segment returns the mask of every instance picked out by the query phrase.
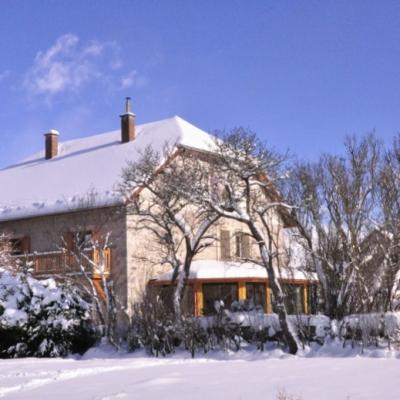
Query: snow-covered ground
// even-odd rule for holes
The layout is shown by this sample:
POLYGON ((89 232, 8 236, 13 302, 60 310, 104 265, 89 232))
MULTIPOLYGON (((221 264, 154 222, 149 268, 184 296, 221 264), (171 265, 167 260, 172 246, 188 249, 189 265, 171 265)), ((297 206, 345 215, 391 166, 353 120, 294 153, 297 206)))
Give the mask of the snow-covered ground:
POLYGON ((92 351, 82 359, 21 359, 0 361, 0 397, 10 399, 58 399, 78 400, 85 399, 105 400, 118 399, 186 399, 230 399, 275 400, 278 392, 283 389, 295 399, 300 398, 304 400, 351 400, 372 399, 400 400, 400 359, 387 353, 385 358, 367 357, 290 357, 278 351, 262 353, 251 353, 191 359, 182 354, 166 359, 158 359, 147 357, 143 354, 118 356, 98 351, 92 351))

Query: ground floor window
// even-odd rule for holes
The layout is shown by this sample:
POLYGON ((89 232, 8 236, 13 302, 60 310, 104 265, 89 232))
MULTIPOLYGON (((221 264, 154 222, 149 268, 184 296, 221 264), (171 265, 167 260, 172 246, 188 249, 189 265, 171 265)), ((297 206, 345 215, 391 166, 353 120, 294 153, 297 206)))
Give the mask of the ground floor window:
POLYGON ((216 313, 215 306, 215 301, 222 301, 225 308, 230 309, 233 302, 238 300, 238 283, 209 283, 207 284, 203 284, 203 293, 204 309, 203 311, 204 315, 208 315, 216 313))
POLYGON ((304 285, 284 284, 283 283, 282 288, 285 294, 285 301, 288 314, 299 314, 304 313, 304 285))
POLYGON ((249 303, 249 307, 251 308, 256 307, 254 308, 260 307, 265 310, 266 302, 266 287, 264 283, 246 283, 246 299, 249 303))
POLYGON ((312 284, 308 286, 308 297, 309 313, 314 314, 321 310, 320 309, 319 299, 320 297, 319 292, 318 294, 319 289, 318 285, 314 284, 312 284))
MULTIPOLYGON (((172 312, 174 309, 174 297, 175 285, 165 285, 163 286, 155 287, 153 290, 159 297, 166 309, 172 312)), ((184 296, 183 301, 181 305, 182 309, 182 313, 185 315, 194 315, 194 293, 192 285, 187 285, 184 290, 184 296)))

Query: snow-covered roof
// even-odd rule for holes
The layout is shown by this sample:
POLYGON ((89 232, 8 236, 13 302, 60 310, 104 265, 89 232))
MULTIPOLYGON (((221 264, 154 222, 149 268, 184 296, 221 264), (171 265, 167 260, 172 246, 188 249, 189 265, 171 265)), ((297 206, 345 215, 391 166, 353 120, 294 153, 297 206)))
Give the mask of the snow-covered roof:
MULTIPOLYGON (((205 260, 200 260, 192 262, 190 270, 189 279, 195 279, 199 280, 204 279, 235 279, 250 278, 266 279, 268 278, 266 269, 260 265, 248 262, 244 263, 227 261, 205 260)), ((305 272, 297 268, 281 267, 275 269, 275 272, 279 278, 285 279, 308 280, 317 281, 316 273, 305 272)), ((155 278, 156 281, 170 281, 172 278, 172 271, 161 274, 155 278)))
POLYGON ((213 139, 210 135, 179 117, 175 117, 159 121, 136 126, 137 137, 134 141, 122 144, 120 130, 114 131, 60 143, 58 156, 50 160, 45 160, 43 151, 28 158, 17 164, 0 170, 0 220, 9 220, 69 211, 81 208, 94 201, 96 207, 115 204, 121 199, 115 189, 120 181, 122 170, 128 161, 133 161, 139 157, 140 152, 150 145, 156 150, 161 151, 167 141, 170 146, 179 145, 201 150, 209 150, 213 143, 213 139))

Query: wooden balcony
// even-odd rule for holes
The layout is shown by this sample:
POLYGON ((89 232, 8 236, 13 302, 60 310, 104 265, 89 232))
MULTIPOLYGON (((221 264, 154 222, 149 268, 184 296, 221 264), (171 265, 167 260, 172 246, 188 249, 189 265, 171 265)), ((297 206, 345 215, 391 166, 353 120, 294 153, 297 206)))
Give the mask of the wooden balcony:
POLYGON ((20 260, 23 262, 32 262, 33 273, 40 276, 51 275, 71 274, 76 275, 85 272, 89 274, 95 279, 101 278, 102 274, 100 269, 100 265, 104 264, 104 275, 109 276, 111 269, 111 250, 108 248, 104 250, 91 249, 85 250, 80 254, 75 254, 65 251, 58 251, 38 253, 38 252, 22 255, 13 256, 15 261, 20 260))

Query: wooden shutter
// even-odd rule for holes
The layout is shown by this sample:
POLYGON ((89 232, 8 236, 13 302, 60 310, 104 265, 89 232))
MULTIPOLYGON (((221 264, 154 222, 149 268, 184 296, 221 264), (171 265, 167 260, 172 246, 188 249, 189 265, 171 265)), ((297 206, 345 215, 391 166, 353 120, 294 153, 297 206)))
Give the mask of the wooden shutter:
POLYGON ((97 245, 96 246, 101 248, 103 246, 102 239, 103 239, 101 233, 99 229, 95 228, 91 230, 89 230, 87 231, 91 233, 91 237, 93 244, 97 245))
POLYGON ((221 230, 220 235, 220 240, 221 256, 221 260, 228 260, 231 258, 230 241, 230 232, 227 230, 221 230))
POLYGON ((66 250, 68 250, 72 251, 74 247, 74 233, 72 232, 65 232, 63 235, 63 246, 67 247, 66 248, 66 250))
POLYGON ((24 236, 21 240, 21 252, 24 254, 30 253, 30 236, 24 236))
POLYGON ((250 258, 250 237, 249 235, 245 233, 241 233, 242 237, 241 236, 242 254, 242 258, 250 258))

